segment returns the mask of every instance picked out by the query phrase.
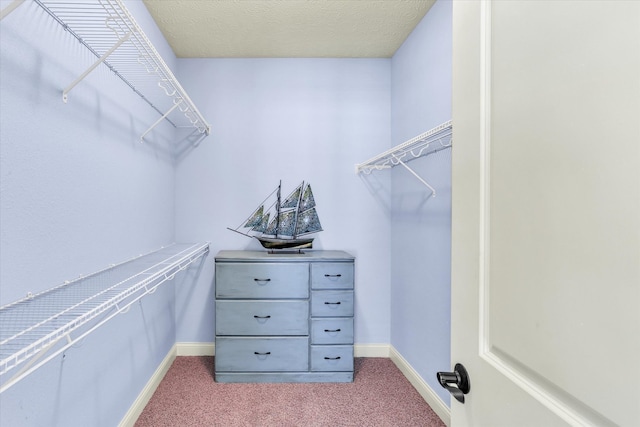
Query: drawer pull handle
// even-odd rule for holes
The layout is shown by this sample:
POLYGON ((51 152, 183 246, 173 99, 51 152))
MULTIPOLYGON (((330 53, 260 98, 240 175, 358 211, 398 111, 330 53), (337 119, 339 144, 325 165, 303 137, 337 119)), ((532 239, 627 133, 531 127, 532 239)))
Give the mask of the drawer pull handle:
POLYGON ((339 305, 342 303, 340 302, 324 302, 324 304, 329 305, 339 305))
POLYGON ((270 352, 257 352, 257 351, 253 353, 256 355, 269 355, 272 353, 270 352))
POLYGON ((255 278, 254 277, 254 281, 257 282, 269 282, 272 280, 269 278, 263 279, 255 278))
POLYGON ((342 358, 339 356, 335 357, 324 357, 325 360, 339 360, 342 358))
POLYGON ((272 317, 269 315, 265 316, 261 316, 256 315, 252 316, 257 319, 268 319, 272 317))
POLYGON ((341 274, 325 274, 324 276, 329 278, 333 277, 337 278, 341 277, 341 274))
POLYGON ((342 330, 340 329, 332 329, 334 330, 329 329, 325 329, 324 332, 331 333, 335 332, 339 332, 342 330))

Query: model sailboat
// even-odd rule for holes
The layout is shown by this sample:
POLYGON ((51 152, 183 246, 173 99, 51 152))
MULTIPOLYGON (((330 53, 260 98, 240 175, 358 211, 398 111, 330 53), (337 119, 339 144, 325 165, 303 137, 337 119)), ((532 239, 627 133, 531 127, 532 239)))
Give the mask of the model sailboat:
POLYGON ((299 249, 312 247, 313 237, 304 237, 322 230, 316 209, 316 205, 310 185, 303 182, 290 194, 282 201, 281 194, 281 181, 278 186, 241 225, 234 229, 229 229, 249 237, 256 238, 266 249, 299 249), (270 206, 265 207, 275 193, 276 199, 270 206), (247 233, 240 231, 241 227, 247 229, 247 233))

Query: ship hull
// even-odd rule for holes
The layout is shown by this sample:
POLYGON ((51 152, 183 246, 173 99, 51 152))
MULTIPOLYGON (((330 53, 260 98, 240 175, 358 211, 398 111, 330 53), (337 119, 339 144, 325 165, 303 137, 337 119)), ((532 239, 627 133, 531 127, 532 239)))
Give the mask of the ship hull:
POLYGON ((276 238, 258 237, 254 237, 259 240, 263 247, 267 249, 297 249, 312 248, 313 238, 306 238, 286 239, 276 238))

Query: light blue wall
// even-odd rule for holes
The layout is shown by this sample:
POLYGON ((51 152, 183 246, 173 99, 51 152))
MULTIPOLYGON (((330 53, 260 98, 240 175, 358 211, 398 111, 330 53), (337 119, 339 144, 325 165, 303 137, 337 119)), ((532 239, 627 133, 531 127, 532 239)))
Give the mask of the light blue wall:
MULTIPOLYGON (((451 236, 451 158, 448 150, 411 161, 408 165, 438 191, 436 197, 428 198, 430 190, 400 165, 392 169, 391 266, 391 343, 445 402, 449 403, 449 395, 436 381, 436 371, 450 371, 450 258, 451 236)), ((392 59, 392 82, 391 123, 392 145, 399 144, 451 119, 452 5, 450 1, 438 0, 392 59)))
MULTIPOLYGON (((174 239, 174 161, 167 154, 174 130, 163 124, 151 134, 147 145, 137 141, 140 135, 158 116, 105 67, 99 67, 70 93, 68 104, 62 102, 61 91, 96 59, 33 2, 26 2, 1 21, 0 43, 0 304, 4 304, 86 274, 171 243, 174 239)), ((126 313, 118 316, 77 345, 67 350, 65 357, 59 356, 0 396, 0 426, 116 426, 175 341, 175 308, 173 282, 169 282, 126 313)), ((132 1, 127 5, 155 42, 159 33, 141 1, 132 1)), ((173 54, 161 38, 156 46, 171 63, 173 54)))
MULTIPOLYGON (((334 249, 348 251, 356 257, 356 343, 389 343, 389 251, 390 247, 388 195, 378 188, 373 190, 354 172, 354 165, 387 148, 390 136, 390 60, 380 59, 179 59, 178 66, 180 79, 205 116, 213 119, 213 134, 198 147, 197 155, 188 155, 176 165, 176 234, 179 240, 211 240, 212 255, 222 249, 261 248, 257 242, 225 228, 238 226, 282 180, 286 193, 303 180, 311 182, 324 232, 317 234, 313 249, 334 249)), ((178 341, 212 342, 214 338, 213 261, 211 256, 198 284, 178 290, 178 341)), ((389 176, 379 178, 388 191, 389 176)))

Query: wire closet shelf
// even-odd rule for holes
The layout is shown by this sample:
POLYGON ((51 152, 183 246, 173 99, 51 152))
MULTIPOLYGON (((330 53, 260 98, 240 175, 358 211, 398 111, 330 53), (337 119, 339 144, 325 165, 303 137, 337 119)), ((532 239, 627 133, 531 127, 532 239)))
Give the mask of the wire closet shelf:
POLYGON ((118 314, 128 311, 131 305, 146 295, 156 292, 157 288, 209 252, 209 243, 184 244, 174 244, 110 267, 96 273, 67 282, 37 294, 31 295, 0 308, 0 376, 4 377, 0 386, 1 393, 80 340, 118 314), (20 365, 24 365, 10 378, 6 379, 5 375, 20 365))
POLYGON ((192 128, 201 134, 210 135, 210 126, 199 111, 121 0, 32 0, 37 4, 99 59, 63 90, 63 99, 66 103, 69 92, 93 70, 102 63, 107 67, 147 103, 160 114, 160 118, 141 136, 141 140, 161 121, 166 120, 175 128, 192 128), (171 114, 177 109, 180 113, 171 114))
POLYGON ((411 160, 438 152, 445 149, 452 147, 452 121, 447 121, 419 135, 384 152, 362 163, 356 164, 356 173, 370 174, 373 170, 379 170, 388 169, 398 165, 402 166, 406 169, 431 190, 433 196, 437 195, 435 189, 424 180, 413 170, 405 163, 411 160))

